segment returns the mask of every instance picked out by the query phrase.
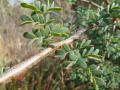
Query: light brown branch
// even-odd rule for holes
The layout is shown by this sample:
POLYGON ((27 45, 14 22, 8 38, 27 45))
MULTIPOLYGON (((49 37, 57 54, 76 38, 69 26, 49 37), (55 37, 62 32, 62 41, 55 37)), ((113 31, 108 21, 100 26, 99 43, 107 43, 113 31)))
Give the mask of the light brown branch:
POLYGON ((76 62, 72 62, 69 64, 68 65, 65 69, 68 70, 70 70, 75 63, 76 62))
POLYGON ((108 0, 104 0, 105 4, 108 5, 110 4, 110 1, 108 0))
POLYGON ((99 8, 103 8, 101 6, 92 1, 86 0, 81 0, 82 2, 87 3, 93 5, 93 6, 99 8))
POLYGON ((73 42, 74 40, 79 39, 80 35, 84 33, 86 30, 87 29, 82 29, 80 30, 74 34, 74 35, 67 39, 63 41, 51 44, 52 45, 41 52, 34 56, 29 59, 22 62, 21 63, 14 66, 2 74, 0 76, 0 83, 6 83, 12 80, 13 79, 17 78, 18 77, 26 72, 31 68, 41 61, 43 59, 49 55, 49 54, 54 52, 55 50, 59 48, 63 45, 65 44, 69 44, 73 42))

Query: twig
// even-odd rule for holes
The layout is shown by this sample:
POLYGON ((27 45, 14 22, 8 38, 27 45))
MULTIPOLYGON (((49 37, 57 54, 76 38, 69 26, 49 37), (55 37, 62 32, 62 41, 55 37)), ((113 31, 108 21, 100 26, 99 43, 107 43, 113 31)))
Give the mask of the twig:
POLYGON ((22 62, 21 63, 14 66, 2 74, 0 76, 0 83, 6 83, 12 80, 13 79, 15 79, 21 75, 26 72, 31 68, 41 61, 51 53, 52 53, 57 49, 61 47, 61 46, 65 44, 69 44, 73 42, 74 40, 79 39, 80 35, 84 33, 86 30, 87 29, 82 29, 80 30, 74 34, 74 35, 67 39, 63 41, 51 44, 50 46, 41 52, 34 56, 29 59, 22 62))
POLYGON ((104 0, 105 4, 108 5, 110 4, 110 1, 108 0, 104 0))
POLYGON ((60 84, 61 90, 65 90, 65 86, 64 79, 64 73, 62 69, 61 72, 61 86, 60 84))
POLYGON ((53 74, 52 72, 48 78, 47 83, 44 90, 49 90, 52 82, 53 74))
POLYGON ((65 69, 68 70, 72 69, 70 68, 76 63, 74 62, 73 62, 69 64, 68 65, 65 69))
POLYGON ((93 6, 99 8, 103 8, 101 6, 92 1, 86 0, 81 0, 82 2, 87 3, 93 5, 93 6))

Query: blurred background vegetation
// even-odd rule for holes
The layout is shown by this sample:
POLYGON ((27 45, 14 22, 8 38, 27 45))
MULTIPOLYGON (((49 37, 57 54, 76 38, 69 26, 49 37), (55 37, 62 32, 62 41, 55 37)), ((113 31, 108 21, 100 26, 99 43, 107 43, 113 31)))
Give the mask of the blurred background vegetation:
MULTIPOLYGON (((26 11, 21 8, 19 4, 20 4, 20 0, 8 0, 9 1, 5 0, 0 0, 0 67, 4 66, 4 65, 9 63, 10 65, 10 62, 20 62, 20 61, 25 59, 34 54, 37 53, 38 50, 34 47, 32 47, 27 44, 28 42, 27 40, 23 38, 22 34, 24 33, 22 32, 28 31, 32 28, 27 26, 21 27, 20 24, 20 18, 21 14, 26 13, 26 11)), ((22 1, 30 2, 33 0, 21 0, 22 1)))

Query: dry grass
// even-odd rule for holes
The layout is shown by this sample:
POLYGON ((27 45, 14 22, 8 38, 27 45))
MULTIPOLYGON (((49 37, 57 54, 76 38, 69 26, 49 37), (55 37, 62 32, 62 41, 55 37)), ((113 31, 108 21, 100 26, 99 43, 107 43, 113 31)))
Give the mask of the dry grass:
POLYGON ((19 18, 22 13, 19 7, 14 7, 14 8, 7 6, 3 5, 3 4, 4 3, 0 3, 1 4, 2 4, 1 6, 0 4, 1 9, 0 7, 0 18, 1 16, 0 21, 0 62, 2 66, 5 64, 10 63, 11 61, 15 63, 16 62, 20 62, 20 61, 25 59, 36 53, 37 53, 38 50, 34 47, 32 47, 28 46, 28 40, 27 40, 22 36, 23 32, 24 32, 31 29, 30 27, 26 26, 22 27, 20 26, 20 22, 19 18))
MULTIPOLYGON (((0 66, 6 65, 8 63, 17 63, 21 61, 22 60, 24 60, 29 57, 38 52, 38 49, 36 47, 30 46, 28 44, 29 41, 27 40, 22 36, 23 32, 30 30, 31 30, 31 27, 29 26, 25 26, 21 27, 20 24, 20 18, 21 14, 27 12, 25 11, 18 6, 19 7, 11 7, 7 4, 6 0, 0 0, 0 18, 1 16, 0 21, 0 61, 1 65, 0 66)), ((59 6, 64 7, 65 7, 63 11, 64 12, 61 12, 62 17, 64 17, 63 20, 66 20, 68 16, 67 17, 68 13, 70 16, 71 11, 70 9, 71 9, 69 5, 63 0, 62 1, 60 0, 56 0, 56 2, 59 6), (67 16, 66 14, 67 12, 67 16)), ((68 19, 70 19, 69 17, 68 19)))

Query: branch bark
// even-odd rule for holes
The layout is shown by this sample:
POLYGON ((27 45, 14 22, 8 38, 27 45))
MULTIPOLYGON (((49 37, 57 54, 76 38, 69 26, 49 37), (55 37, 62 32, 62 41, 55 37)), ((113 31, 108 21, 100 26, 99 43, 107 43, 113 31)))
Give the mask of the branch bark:
POLYGON ((14 66, 2 74, 0 76, 0 85, 2 83, 6 83, 11 81, 11 80, 16 78, 25 73, 31 68, 41 61, 51 53, 52 53, 57 49, 61 47, 61 46, 65 44, 69 44, 73 42, 74 41, 79 39, 81 34, 82 34, 87 30, 85 29, 80 29, 82 30, 77 30, 79 31, 74 34, 74 35, 67 39, 63 41, 54 43, 52 44, 47 48, 36 55, 33 56, 27 60, 24 61, 14 66))
POLYGON ((104 0, 105 4, 108 5, 110 4, 110 1, 108 0, 104 0))
POLYGON ((101 6, 96 3, 92 1, 86 0, 81 0, 82 2, 90 4, 97 8, 103 8, 101 6))

